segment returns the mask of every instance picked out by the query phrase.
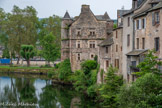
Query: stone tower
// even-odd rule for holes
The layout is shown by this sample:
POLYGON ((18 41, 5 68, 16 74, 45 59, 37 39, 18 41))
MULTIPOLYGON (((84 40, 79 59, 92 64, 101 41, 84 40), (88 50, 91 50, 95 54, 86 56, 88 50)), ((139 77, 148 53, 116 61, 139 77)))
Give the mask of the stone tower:
POLYGON ((61 61, 66 60, 64 59, 70 58, 70 38, 69 33, 70 25, 71 25, 73 21, 70 17, 69 13, 66 11, 66 12, 63 18, 62 17, 61 30, 61 40, 62 38, 61 43, 61 61))

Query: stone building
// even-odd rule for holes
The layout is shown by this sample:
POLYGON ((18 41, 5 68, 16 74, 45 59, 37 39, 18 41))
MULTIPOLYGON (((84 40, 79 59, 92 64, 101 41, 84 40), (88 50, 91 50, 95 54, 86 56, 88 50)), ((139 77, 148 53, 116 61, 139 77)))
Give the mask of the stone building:
POLYGON ((106 12, 104 15, 94 15, 92 11, 90 10, 90 6, 88 5, 82 5, 81 12, 79 16, 73 19, 70 16, 67 11, 62 21, 61 38, 62 38, 61 45, 61 60, 66 60, 64 59, 70 58, 72 71, 74 71, 80 69, 80 63, 85 60, 92 59, 97 55, 98 57, 99 53, 99 49, 98 44, 102 42, 104 40, 109 37, 109 31, 112 31, 113 27, 113 22, 110 18, 106 12))
MULTIPOLYGON (((134 72, 138 72, 139 70, 136 66, 142 61, 144 60, 144 54, 149 50, 155 49, 156 50, 156 54, 155 55, 159 57, 159 60, 162 60, 162 54, 161 52, 162 48, 160 47, 161 45, 162 40, 160 37, 162 27, 161 24, 160 25, 162 19, 160 19, 162 16, 162 1, 160 0, 144 0, 142 1, 136 0, 131 1, 133 2, 132 9, 128 13, 124 15, 123 38, 123 49, 125 49, 125 51, 123 51, 123 66, 124 78, 127 79, 128 83, 130 81, 134 81, 136 78, 136 76, 131 74, 134 72), (125 44, 126 43, 128 42, 129 40, 131 44, 131 49, 128 50, 128 49, 125 44), (130 25, 127 23, 130 23, 131 24, 130 29, 129 29, 125 26, 130 25), (128 32, 131 31, 131 32, 129 35, 128 32)), ((157 67, 162 70, 162 67, 160 66, 157 67)))
MULTIPOLYGON (((122 15, 127 12, 129 11, 127 10, 118 10, 117 13, 117 23, 118 21, 117 26, 119 26, 115 29, 112 30, 114 31, 109 31, 109 37, 103 41, 98 45, 99 47, 99 56, 100 70, 103 69, 105 73, 106 72, 108 71, 110 65, 112 65, 112 66, 117 68, 118 69, 118 73, 116 74, 121 75, 123 74, 122 67, 122 62, 123 62, 122 60, 123 46, 122 47, 123 43, 123 19, 122 15)), ((98 78, 97 82, 100 83, 101 83, 101 82, 100 78, 101 80, 100 71, 98 74, 98 78)))
MULTIPOLYGON (((80 63, 85 60, 90 59, 94 59, 95 55, 99 56, 98 57, 98 61, 100 64, 100 70, 102 69, 106 72, 111 63, 113 67, 118 67, 118 74, 122 74, 124 79, 128 82, 134 81, 137 77, 131 73, 140 71, 136 66, 143 61, 146 54, 148 50, 156 49, 156 55, 159 59, 157 60, 162 60, 162 40, 161 36, 162 32, 162 0, 132 0, 132 8, 129 10, 118 10, 117 15, 118 19, 117 20, 118 27, 115 29, 113 29, 113 21, 109 17, 107 13, 103 15, 94 15, 90 9, 88 5, 82 5, 81 14, 77 17, 73 19, 70 16, 67 11, 62 21, 62 33, 61 31, 62 40, 61 61, 69 57, 71 62, 73 71, 80 69, 80 63)), ((100 83, 100 71, 98 74, 98 83, 100 83)), ((158 67, 162 72, 162 66, 157 66, 158 67)))

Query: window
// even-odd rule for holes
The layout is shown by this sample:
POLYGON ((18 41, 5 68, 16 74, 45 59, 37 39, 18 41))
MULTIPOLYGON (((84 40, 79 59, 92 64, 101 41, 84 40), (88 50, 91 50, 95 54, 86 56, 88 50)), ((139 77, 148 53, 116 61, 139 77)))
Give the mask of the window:
POLYGON ((142 28, 145 29, 146 23, 145 17, 143 20, 142 18, 142 28))
POLYGON ((81 48, 80 45, 80 41, 78 41, 77 44, 77 48, 81 48))
POLYGON ((95 30, 90 30, 89 32, 89 36, 95 36, 95 30))
POLYGON ((158 4, 156 3, 152 3, 152 7, 156 6, 158 4))
POLYGON ((160 20, 159 11, 155 12, 153 12, 152 15, 152 24, 153 26, 160 23, 160 20))
POLYGON ((116 45, 116 52, 118 52, 118 45, 116 45))
POLYGON ((127 46, 130 46, 130 35, 128 33, 127 38, 127 46))
POLYGON ((119 69, 119 59, 115 59, 115 67, 119 69))
POLYGON ((106 70, 109 66, 109 62, 110 61, 106 60, 106 70))
POLYGON ((138 30, 139 28, 139 21, 138 19, 136 24, 138 24, 136 26, 138 30))
POLYGON ((116 29, 116 38, 118 38, 118 31, 116 29))
POLYGON ((106 47, 106 53, 108 53, 108 47, 106 47))
POLYGON ((91 54, 90 57, 92 59, 94 59, 94 54, 91 54))
POLYGON ((128 17, 128 28, 130 25, 130 17, 128 17))
POLYGON ((129 74, 127 74, 127 79, 128 83, 129 81, 130 77, 129 79, 129 74))
POLYGON ((136 76, 135 75, 132 75, 132 80, 134 83, 136 76))
POLYGON ((139 38, 137 38, 137 49, 139 49, 139 38))
POLYGON ((89 41, 89 48, 95 48, 95 41, 89 41))
POLYGON ((132 61, 132 66, 135 67, 136 67, 136 61, 132 61))
POLYGON ((77 37, 78 36, 81 36, 81 30, 79 28, 76 32, 77 37))
POLYGON ((142 38, 142 49, 145 49, 145 38, 142 38))
POLYGON ((79 62, 81 59, 80 55, 81 56, 80 52, 79 54, 78 52, 78 57, 77 58, 79 62))
POLYGON ((156 38, 155 39, 155 51, 159 51, 160 44, 159 41, 159 37, 158 37, 156 38))
POLYGON ((136 25, 137 29, 141 29, 141 19, 140 19, 136 21, 136 25))
POLYGON ((160 70, 160 73, 162 73, 162 66, 160 65, 158 65, 158 69, 160 70))

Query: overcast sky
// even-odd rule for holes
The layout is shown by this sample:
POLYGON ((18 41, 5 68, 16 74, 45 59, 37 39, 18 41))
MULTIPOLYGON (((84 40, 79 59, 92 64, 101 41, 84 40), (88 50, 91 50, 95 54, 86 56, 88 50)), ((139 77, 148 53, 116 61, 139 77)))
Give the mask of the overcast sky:
POLYGON ((43 18, 51 16, 55 14, 56 15, 60 16, 64 16, 64 15, 67 9, 71 17, 77 16, 79 15, 81 7, 82 4, 86 4, 91 6, 90 7, 92 11, 95 15, 101 15, 105 13, 105 11, 107 11, 109 15, 112 19, 116 19, 117 17, 117 9, 121 9, 123 5, 125 9, 130 9, 131 7, 131 1, 133 0, 0 0, 0 8, 2 8, 7 12, 11 12, 13 5, 16 5, 20 7, 21 8, 23 8, 27 6, 32 6, 36 9, 38 13, 38 17, 43 18))

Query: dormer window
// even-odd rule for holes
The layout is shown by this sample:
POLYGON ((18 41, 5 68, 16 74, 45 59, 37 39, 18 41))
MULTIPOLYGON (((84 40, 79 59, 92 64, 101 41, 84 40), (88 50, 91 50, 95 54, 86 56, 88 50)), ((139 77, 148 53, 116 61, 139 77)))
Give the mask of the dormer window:
POLYGON ((160 23, 160 17, 159 13, 161 12, 157 11, 155 12, 153 12, 152 15, 152 24, 153 26, 160 23))
POLYGON ((157 3, 152 3, 151 6, 153 7, 157 5, 157 3))
POLYGON ((81 29, 78 29, 76 32, 77 37, 78 36, 81 36, 81 29))

